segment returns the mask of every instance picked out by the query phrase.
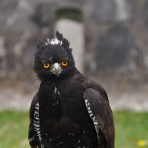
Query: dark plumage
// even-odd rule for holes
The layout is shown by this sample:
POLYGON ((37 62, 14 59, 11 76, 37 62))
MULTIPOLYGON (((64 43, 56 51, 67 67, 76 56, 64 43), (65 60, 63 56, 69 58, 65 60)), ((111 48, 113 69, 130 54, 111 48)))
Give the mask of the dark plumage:
POLYGON ((35 57, 34 68, 37 74, 41 81, 39 90, 33 99, 31 106, 30 111, 29 140, 30 146, 33 148, 96 148, 114 148, 114 128, 112 112, 109 103, 105 90, 100 86, 93 81, 87 78, 76 69, 73 57, 71 51, 72 51, 69 47, 69 43, 61 34, 57 32, 56 34, 56 38, 51 37, 48 39, 38 43, 37 50, 35 57))

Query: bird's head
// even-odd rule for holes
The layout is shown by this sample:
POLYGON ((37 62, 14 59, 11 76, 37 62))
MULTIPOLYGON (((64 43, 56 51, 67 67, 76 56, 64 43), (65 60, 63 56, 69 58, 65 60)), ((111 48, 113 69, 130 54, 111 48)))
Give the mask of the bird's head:
POLYGON ((53 78, 51 77, 58 78, 68 74, 75 69, 75 63, 72 55, 72 51, 70 47, 69 49, 69 43, 67 39, 63 38, 63 35, 61 34, 57 31, 56 33, 56 37, 53 37, 51 34, 50 37, 42 41, 37 44, 37 51, 35 54, 34 65, 34 69, 40 79, 49 78, 53 78))

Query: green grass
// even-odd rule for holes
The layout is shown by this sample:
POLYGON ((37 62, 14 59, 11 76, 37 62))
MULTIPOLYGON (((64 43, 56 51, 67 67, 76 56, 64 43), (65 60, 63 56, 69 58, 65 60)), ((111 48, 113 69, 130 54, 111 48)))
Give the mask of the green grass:
POLYGON ((28 117, 27 113, 22 112, 10 111, 2 111, 4 112, 0 112, 0 148, 28 148, 27 134, 28 124, 28 117))
MULTIPOLYGON (((119 111, 114 113, 115 122, 116 132, 116 148, 138 148, 137 143, 137 141, 142 140, 148 140, 148 112, 146 113, 140 113, 124 111, 119 111)), ((147 148, 148 148, 148 145, 144 147, 147 148)))
MULTIPOLYGON (((116 148, 138 148, 137 145, 137 141, 141 139, 146 140, 148 140, 148 113, 139 113, 124 111, 119 111, 114 113, 116 132, 116 148)), ((27 139, 28 125, 28 113, 12 111, 3 111, 1 112, 0 113, 0 148, 27 148, 29 147, 27 139)), ((148 148, 148 146, 144 146, 146 147, 148 148)))

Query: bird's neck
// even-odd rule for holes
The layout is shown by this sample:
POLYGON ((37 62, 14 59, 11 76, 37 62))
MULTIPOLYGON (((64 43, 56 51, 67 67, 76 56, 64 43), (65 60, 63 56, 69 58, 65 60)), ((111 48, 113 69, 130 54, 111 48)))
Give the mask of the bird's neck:
POLYGON ((40 86, 38 93, 39 97, 40 96, 39 98, 43 98, 39 101, 43 101, 43 99, 46 103, 47 99, 48 101, 50 97, 51 99, 54 92, 55 88, 58 89, 60 88, 58 87, 62 88, 60 87, 64 85, 62 84, 67 84, 67 81, 69 84, 69 80, 72 79, 72 78, 74 75, 79 73, 79 72, 76 68, 75 70, 68 74, 62 77, 57 78, 55 77, 47 78, 42 80, 40 86))
POLYGON ((51 83, 55 84, 55 86, 58 82, 58 84, 63 81, 72 77, 76 74, 81 73, 75 68, 74 67, 71 71, 65 74, 60 75, 58 76, 54 76, 43 78, 41 80, 41 84, 51 85, 51 83))

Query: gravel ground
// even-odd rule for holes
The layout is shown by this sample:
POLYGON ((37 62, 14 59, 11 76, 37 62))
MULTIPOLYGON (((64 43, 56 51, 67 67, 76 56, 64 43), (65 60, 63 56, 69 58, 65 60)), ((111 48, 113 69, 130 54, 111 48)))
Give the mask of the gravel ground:
MULTIPOLYGON (((139 83, 134 85, 135 84, 120 83, 116 81, 113 81, 110 79, 105 80, 101 79, 100 81, 98 80, 103 86, 106 90, 110 101, 111 106, 113 110, 122 109, 127 109, 137 111, 148 111, 148 83, 142 84, 139 83), (105 81, 107 83, 102 83, 105 81)), ((37 91, 39 86, 39 82, 40 81, 36 80, 35 81, 25 82, 24 81, 18 82, 4 82, 0 87, 0 110, 9 109, 25 110, 29 110, 29 108, 31 101, 33 97, 37 91)))
POLYGON ((39 85, 39 81, 31 82, 33 81, 28 82, 22 81, 17 82, 13 81, 5 81, 7 82, 2 82, 2 85, 0 87, 0 110, 9 109, 24 110, 28 110, 32 99, 35 94, 36 91, 34 90, 37 90, 37 86, 39 85))

